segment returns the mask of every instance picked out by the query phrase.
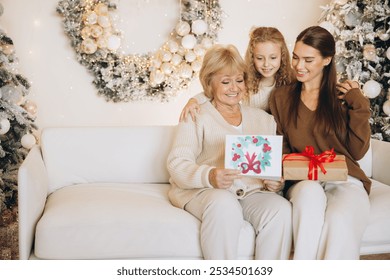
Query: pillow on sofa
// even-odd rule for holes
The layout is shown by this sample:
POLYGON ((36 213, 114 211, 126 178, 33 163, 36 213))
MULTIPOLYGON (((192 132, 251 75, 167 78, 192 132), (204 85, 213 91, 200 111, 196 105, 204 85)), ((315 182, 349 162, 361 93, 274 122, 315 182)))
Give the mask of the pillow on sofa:
POLYGON ((372 177, 372 149, 371 144, 367 152, 363 158, 358 161, 359 164, 361 168, 365 173, 367 177, 372 177))

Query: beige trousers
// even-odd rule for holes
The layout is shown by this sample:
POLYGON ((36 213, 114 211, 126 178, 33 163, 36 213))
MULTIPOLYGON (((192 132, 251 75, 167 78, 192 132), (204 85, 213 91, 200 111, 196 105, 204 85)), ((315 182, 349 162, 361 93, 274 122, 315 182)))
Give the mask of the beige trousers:
POLYGON ((293 209, 293 229, 294 259, 302 259, 306 260, 317 259, 331 259, 335 260, 348 259, 359 259, 361 240, 368 221, 370 208, 369 199, 361 181, 349 176, 347 181, 338 181, 321 183, 314 181, 302 181, 294 185, 288 190, 287 197, 292 203, 293 209))
POLYGON ((185 209, 201 221, 200 238, 204 259, 238 259, 238 244, 240 232, 245 220, 252 224, 256 234, 256 238, 255 259, 288 259, 290 253, 292 240, 291 205, 286 199, 279 195, 274 193, 254 193, 243 199, 239 200, 229 191, 220 189, 209 189, 204 191, 186 204, 185 209))

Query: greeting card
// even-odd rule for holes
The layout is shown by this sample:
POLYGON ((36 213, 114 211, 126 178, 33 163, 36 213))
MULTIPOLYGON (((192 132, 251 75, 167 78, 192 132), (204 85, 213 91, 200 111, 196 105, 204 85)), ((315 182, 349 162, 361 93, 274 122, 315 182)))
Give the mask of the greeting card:
POLYGON ((280 180, 282 173, 282 136, 270 135, 226 135, 225 156, 225 168, 234 169, 240 169, 242 175, 251 176, 265 179, 280 180))

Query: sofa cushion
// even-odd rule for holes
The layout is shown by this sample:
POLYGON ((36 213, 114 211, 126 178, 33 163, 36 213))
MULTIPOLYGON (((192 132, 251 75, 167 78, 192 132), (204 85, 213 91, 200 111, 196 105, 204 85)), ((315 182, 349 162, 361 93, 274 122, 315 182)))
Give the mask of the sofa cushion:
MULTIPOLYGON (((47 259, 148 259, 167 258, 201 259, 202 255, 200 247, 199 237, 200 221, 184 210, 172 206, 167 197, 169 184, 118 184, 100 183, 98 184, 83 184, 62 188, 52 193, 48 198, 43 216, 38 223, 36 229, 35 254, 38 258, 47 259)), ((254 239, 254 232, 250 224, 246 223, 240 238, 240 258, 248 259, 253 257, 254 239)))
POLYGON ((369 198, 370 198, 370 212, 369 223, 365 231, 362 241, 361 254, 384 253, 390 252, 390 186, 384 184, 375 180, 372 180, 372 186, 369 198))
POLYGON ((169 152, 174 134, 175 126, 133 126, 131 127, 83 127, 47 128, 43 130, 41 138, 42 155, 46 166, 49 179, 49 193, 61 187, 70 185, 96 182, 129 183, 167 183, 169 179, 169 174, 166 168, 166 159, 169 152))
POLYGON ((364 157, 358 161, 359 164, 361 168, 365 173, 367 177, 372 177, 372 147, 370 144, 370 146, 364 157))

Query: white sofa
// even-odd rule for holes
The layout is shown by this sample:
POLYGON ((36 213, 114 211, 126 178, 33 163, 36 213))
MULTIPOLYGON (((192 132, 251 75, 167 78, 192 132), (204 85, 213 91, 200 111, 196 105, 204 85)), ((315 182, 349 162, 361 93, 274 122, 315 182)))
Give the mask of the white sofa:
MULTIPOLYGON (((19 170, 19 246, 21 259, 201 259, 202 255, 199 239, 200 222, 190 214, 171 205, 167 197, 169 175, 166 169, 166 160, 175 130, 175 126, 134 126, 132 127, 97 127, 47 128, 42 131, 40 145, 32 148, 19 170)), ((370 151, 362 162, 366 171, 373 179, 373 186, 371 196, 371 218, 363 239, 361 254, 390 253, 390 143, 373 140, 370 151)), ((242 230, 239 247, 239 257, 243 259, 252 259, 254 251, 254 231, 248 222, 242 230)))

